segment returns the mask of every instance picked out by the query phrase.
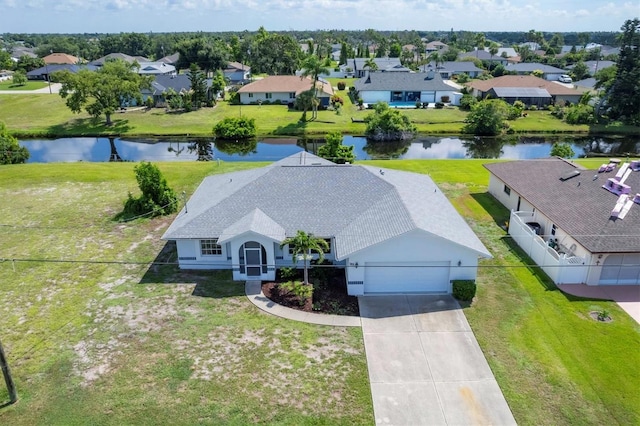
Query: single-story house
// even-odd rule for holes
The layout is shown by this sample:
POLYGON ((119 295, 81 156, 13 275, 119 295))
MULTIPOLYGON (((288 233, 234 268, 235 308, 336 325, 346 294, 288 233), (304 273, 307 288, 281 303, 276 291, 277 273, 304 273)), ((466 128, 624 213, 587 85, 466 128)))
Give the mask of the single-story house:
POLYGON ((546 89, 529 87, 493 87, 487 93, 487 97, 494 99, 501 99, 512 105, 517 101, 521 101, 528 106, 534 105, 539 108, 544 108, 552 103, 552 97, 546 89))
MULTIPOLYGON (((296 97, 301 93, 313 89, 313 80, 307 77, 291 76, 268 76, 241 87, 238 91, 240 103, 245 104, 258 104, 267 101, 271 103, 278 102, 284 104, 295 102, 296 97)), ((331 84, 325 80, 319 79, 317 86, 318 91, 317 95, 320 100, 322 106, 328 106, 334 93, 331 84)))
POLYGON ((484 70, 479 68, 471 61, 445 61, 437 64, 433 61, 422 67, 423 73, 431 69, 437 70, 444 79, 450 79, 455 75, 466 74, 473 78, 475 78, 482 74, 484 70))
POLYGON ((551 97, 552 104, 561 101, 573 103, 578 103, 583 92, 565 86, 556 82, 550 81, 529 75, 506 75, 488 80, 475 80, 466 84, 472 91, 472 95, 483 98, 491 94, 490 91, 495 88, 503 87, 508 88, 535 88, 544 89, 551 97))
POLYGON ((498 55, 493 55, 489 52, 482 49, 472 51, 459 53, 458 58, 459 60, 463 60, 466 58, 471 58, 478 59, 482 61, 492 62, 499 63, 505 65, 509 62, 508 58, 498 55))
POLYGON ((355 78, 359 78, 365 76, 369 71, 388 72, 410 72, 411 70, 402 65, 399 58, 373 58, 377 68, 375 70, 371 70, 365 65, 369 58, 354 58, 348 59, 347 64, 340 66, 346 71, 347 67, 351 69, 355 78))
POLYGON ((457 89, 445 83, 439 73, 431 71, 424 73, 401 73, 371 72, 366 76, 355 81, 354 86, 365 104, 373 104, 380 101, 389 103, 394 102, 415 103, 419 101, 425 103, 433 103, 442 101, 443 97, 456 106, 462 96, 457 89))
POLYGON ((95 71, 99 68, 91 65, 77 64, 52 64, 29 71, 26 75, 29 80, 43 80, 48 81, 50 75, 57 71, 67 70, 73 73, 76 73, 82 69, 86 69, 91 71, 95 71))
POLYGON ((46 64, 50 65, 55 64, 78 64, 83 62, 80 58, 64 53, 60 53, 54 52, 44 57, 43 60, 46 64))
POLYGON ((589 285, 640 284, 640 162, 619 164, 617 159, 612 160, 598 170, 587 170, 569 161, 558 158, 537 160, 526 160, 487 164, 483 166, 490 172, 489 193, 511 211, 508 231, 515 241, 550 277, 557 284, 585 283, 589 285))
POLYGON ((111 53, 92 61, 88 64, 99 67, 103 66, 106 61, 113 60, 121 60, 131 64, 135 62, 141 63, 144 62, 151 62, 148 58, 140 56, 133 56, 122 53, 111 53))
POLYGON ((12 79, 13 73, 13 71, 7 70, 0 70, 0 82, 12 79))
POLYGON ((36 58, 38 57, 33 48, 23 47, 14 47, 11 51, 11 59, 15 62, 17 62, 21 57, 25 56, 29 58, 36 58))
MULTIPOLYGON (((174 74, 170 75, 156 75, 151 84, 150 88, 141 90, 143 102, 149 97, 152 97, 155 107, 161 107, 166 106, 166 94, 169 89, 173 89, 178 94, 188 92, 191 88, 191 82, 188 75, 184 74, 174 74)), ((211 79, 206 79, 207 89, 207 99, 209 100, 214 98, 215 94, 211 92, 210 88, 212 83, 211 79)))
POLYGON ((448 50, 449 46, 446 44, 440 41, 436 40, 437 41, 432 41, 427 43, 425 46, 425 50, 426 54, 432 53, 435 52, 445 52, 448 50))
POLYGON ((238 62, 229 62, 223 72, 225 79, 232 83, 239 83, 244 82, 249 80, 251 76, 251 69, 249 66, 242 64, 238 62))
POLYGON ((165 56, 159 59, 158 58, 158 62, 163 62, 170 65, 174 65, 175 66, 179 59, 179 53, 173 53, 173 54, 165 56))
POLYGON ((346 271, 348 293, 352 295, 383 293, 451 293, 451 279, 476 279, 478 259, 491 257, 489 252, 428 175, 357 165, 339 165, 302 151, 264 168, 207 176, 161 238, 176 242, 179 267, 183 269, 232 269, 234 280, 273 280, 278 267, 303 266, 300 260, 296 263, 288 246, 280 248, 280 244, 300 230, 326 240, 330 244, 325 258, 346 271))
POLYGON ((175 66, 162 62, 138 62, 139 66, 137 69, 137 73, 141 75, 171 75, 176 74, 176 70, 175 66))
POLYGON ((505 68, 506 71, 518 74, 519 75, 529 75, 535 71, 539 70, 543 72, 542 78, 549 81, 557 81, 560 76, 568 73, 565 70, 545 64, 531 62, 533 63, 512 63, 508 64, 505 68))
MULTIPOLYGON (((591 76, 595 75, 596 72, 603 69, 616 65, 616 62, 611 61, 607 60, 600 60, 598 61, 592 60, 588 61, 583 62, 587 67, 591 76)), ((573 66, 572 66, 568 68, 573 68, 573 66)))

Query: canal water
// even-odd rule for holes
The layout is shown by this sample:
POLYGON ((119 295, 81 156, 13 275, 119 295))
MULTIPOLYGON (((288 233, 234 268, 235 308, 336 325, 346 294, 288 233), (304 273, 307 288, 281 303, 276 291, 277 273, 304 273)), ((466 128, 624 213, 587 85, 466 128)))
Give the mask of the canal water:
MULTIPOLYGON (((29 162, 42 163, 54 162, 161 161, 188 161, 205 160, 242 161, 275 161, 304 150, 314 153, 324 143, 324 139, 302 139, 289 137, 275 138, 264 138, 248 141, 216 141, 212 139, 172 138, 142 139, 81 137, 72 138, 20 140, 20 144, 30 150, 29 162)), ((640 151, 640 137, 586 137, 564 136, 512 136, 496 138, 465 136, 421 136, 409 142, 372 142, 363 137, 345 136, 342 144, 353 145, 357 160, 382 159, 450 159, 475 158, 528 159, 549 157, 552 144, 556 142, 570 143, 576 157, 591 156, 614 156, 637 155, 640 151)))

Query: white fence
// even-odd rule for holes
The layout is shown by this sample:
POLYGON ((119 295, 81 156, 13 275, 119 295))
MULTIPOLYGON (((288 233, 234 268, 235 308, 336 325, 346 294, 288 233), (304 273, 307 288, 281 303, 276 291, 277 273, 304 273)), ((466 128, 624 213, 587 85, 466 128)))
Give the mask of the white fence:
POLYGON ((542 268, 553 281, 556 284, 582 283, 586 281, 588 270, 585 258, 576 256, 568 256, 565 254, 559 254, 556 250, 551 247, 526 224, 526 221, 532 221, 534 214, 531 212, 520 212, 512 211, 509 224, 509 233, 517 244, 531 257, 534 262, 542 268))

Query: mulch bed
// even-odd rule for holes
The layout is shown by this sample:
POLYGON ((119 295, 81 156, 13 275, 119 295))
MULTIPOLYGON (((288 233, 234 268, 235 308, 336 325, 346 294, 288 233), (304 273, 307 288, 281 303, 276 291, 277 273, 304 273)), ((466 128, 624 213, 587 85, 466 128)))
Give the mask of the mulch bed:
MULTIPOLYGON (((296 296, 284 289, 279 285, 292 279, 282 279, 278 274, 276 281, 262 283, 262 290, 266 297, 274 302, 287 307, 308 312, 352 316, 359 316, 358 302, 357 297, 347 295, 347 291, 344 270, 336 268, 327 270, 324 277, 311 277, 310 281, 314 286, 313 297, 302 301, 296 296)), ((296 277, 295 280, 303 281, 301 277, 296 277)))

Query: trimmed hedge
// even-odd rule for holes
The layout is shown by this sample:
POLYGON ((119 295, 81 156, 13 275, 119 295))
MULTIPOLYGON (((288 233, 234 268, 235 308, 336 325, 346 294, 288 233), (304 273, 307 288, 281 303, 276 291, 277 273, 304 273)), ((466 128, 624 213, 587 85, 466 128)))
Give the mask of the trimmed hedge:
POLYGON ((476 284, 474 280, 452 280, 452 293, 455 298, 462 301, 471 301, 474 297, 476 293, 476 284))

